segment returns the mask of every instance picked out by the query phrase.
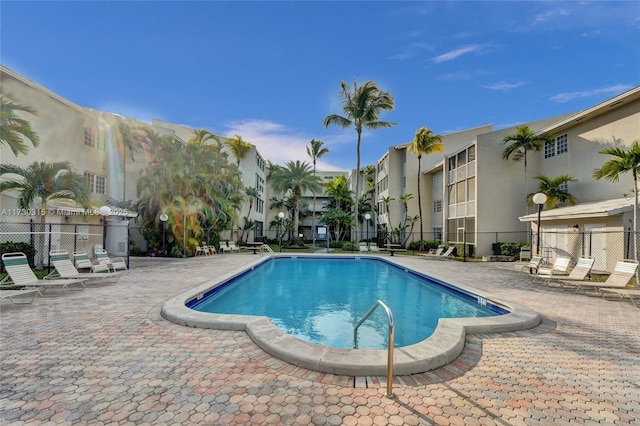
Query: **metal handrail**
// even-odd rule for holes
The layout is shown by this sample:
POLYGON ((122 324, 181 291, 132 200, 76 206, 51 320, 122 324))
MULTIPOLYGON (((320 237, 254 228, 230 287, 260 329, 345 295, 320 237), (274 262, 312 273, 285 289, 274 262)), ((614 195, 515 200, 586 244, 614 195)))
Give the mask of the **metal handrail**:
POLYGON ((387 372, 387 392, 386 397, 392 398, 394 396, 392 391, 393 373, 393 361, 394 339, 394 320, 392 311, 385 303, 378 299, 369 309, 366 314, 362 317, 354 327, 354 342, 353 347, 357 349, 357 334, 359 326, 374 312, 374 310, 380 306, 385 310, 388 318, 389 329, 388 330, 388 349, 387 372))
POLYGON ((263 244, 259 247, 260 251, 260 256, 264 255, 263 254, 263 249, 266 249, 273 257, 274 253, 272 249, 271 249, 269 245, 265 244, 263 244))

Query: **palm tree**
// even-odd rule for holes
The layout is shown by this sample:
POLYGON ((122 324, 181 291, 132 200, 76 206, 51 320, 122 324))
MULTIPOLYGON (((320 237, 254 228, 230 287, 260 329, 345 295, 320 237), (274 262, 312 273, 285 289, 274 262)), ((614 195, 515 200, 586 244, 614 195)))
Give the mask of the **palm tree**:
MULTIPOLYGON (((232 155, 236 160, 236 165, 238 169, 238 177, 241 181, 240 162, 246 157, 250 150, 252 146, 251 144, 243 140, 240 135, 236 135, 227 141, 227 145, 231 151, 232 155)), ((233 222, 231 225, 231 237, 233 240, 233 222)), ((238 201, 236 208, 239 210, 241 205, 238 201)))
POLYGON ((15 155, 28 153, 28 148, 23 139, 26 138, 31 141, 33 147, 39 146, 39 137, 33 129, 28 121, 18 116, 16 112, 25 112, 37 116, 37 111, 29 106, 19 104, 15 102, 10 94, 6 94, 0 85, 0 144, 7 144, 15 155))
POLYGON ((515 133, 504 137, 503 142, 506 144, 511 143, 503 150, 502 158, 508 160, 512 154, 515 161, 524 160, 525 194, 528 194, 527 169, 527 155, 528 151, 539 151, 543 148, 545 143, 554 143, 554 140, 552 136, 548 134, 538 134, 536 133, 526 125, 518 126, 515 133))
POLYGON ((254 202, 257 197, 259 197, 260 193, 257 188, 251 187, 245 187, 245 193, 248 198, 249 202, 249 207, 248 212, 244 219, 245 223, 242 229, 242 232, 239 238, 242 243, 246 243, 245 238, 245 231, 252 229, 255 225, 255 223, 250 217, 254 202))
POLYGON ((387 221, 386 225, 387 235, 389 235, 391 239, 388 243, 393 243, 392 236, 391 232, 392 226, 390 219, 389 204, 390 206, 391 201, 394 201, 395 199, 389 196, 385 196, 387 197, 381 197, 380 201, 384 204, 387 217, 386 219, 387 221))
POLYGON ((308 162, 301 163, 299 160, 286 162, 286 167, 279 166, 272 170, 270 177, 272 186, 276 191, 284 193, 290 189, 292 192, 294 204, 293 215, 293 231, 294 237, 298 237, 300 203, 303 193, 309 191, 315 192, 321 189, 320 179, 313 173, 308 162))
MULTIPOLYGON (((341 92, 340 94, 344 116, 333 114, 324 118, 323 124, 326 129, 329 125, 336 125, 342 128, 354 127, 357 134, 357 157, 356 172, 355 193, 359 195, 360 154, 361 136, 363 129, 375 130, 382 128, 388 128, 397 125, 398 123, 382 121, 379 120, 381 112, 385 110, 393 110, 395 105, 394 99, 389 92, 380 91, 375 82, 370 80, 359 86, 354 79, 353 92, 345 81, 341 81, 341 92)), ((354 217, 358 218, 358 207, 356 203, 354 217)))
MULTIPOLYGON (((576 180, 569 175, 562 175, 552 178, 542 175, 534 176, 534 178, 540 181, 536 193, 544 193, 547 197, 547 200, 545 204, 547 209, 551 209, 555 208, 560 204, 567 202, 571 205, 575 205, 577 201, 574 196, 563 189, 564 184, 576 180)), ((527 201, 530 206, 534 206, 533 198, 535 193, 531 193, 527 195, 527 201)))
POLYGON ((417 155, 418 161, 417 187, 418 197, 418 203, 420 222, 420 245, 419 250, 424 251, 423 234, 423 228, 422 209, 420 184, 421 176, 421 159, 423 155, 429 155, 436 152, 443 153, 444 151, 444 147, 441 136, 434 135, 432 131, 424 126, 418 129, 410 146, 410 150, 417 155))
POLYGON ((634 259, 638 259, 637 227, 638 223, 638 216, 637 212, 638 206, 638 175, 640 171, 640 140, 635 140, 627 151, 619 147, 613 147, 607 148, 599 152, 601 154, 610 155, 614 157, 606 162, 601 168, 593 170, 593 177, 597 180, 604 178, 612 182, 618 182, 621 174, 631 172, 634 185, 634 206, 633 215, 634 237, 634 259))
MULTIPOLYGON (((313 168, 313 172, 316 176, 316 163, 318 158, 320 158, 329 152, 329 148, 323 147, 324 142, 318 140, 312 139, 310 142, 310 146, 307 146, 306 149, 307 154, 312 158, 313 168)), ((313 196, 312 226, 313 241, 315 245, 315 221, 316 199, 316 195, 314 191, 313 196)))
MULTIPOLYGON (((41 201, 41 209, 40 222, 43 231, 45 222, 48 202, 56 200, 72 200, 87 208, 89 207, 90 193, 85 178, 74 171, 70 161, 52 163, 40 162, 35 162, 24 168, 16 165, 6 164, 0 164, 0 176, 7 175, 18 175, 20 179, 8 179, 0 182, 0 192, 11 190, 19 192, 18 204, 21 209, 29 209, 38 197, 41 201)), ((40 266, 44 256, 44 238, 39 238, 40 255, 39 260, 40 266)))

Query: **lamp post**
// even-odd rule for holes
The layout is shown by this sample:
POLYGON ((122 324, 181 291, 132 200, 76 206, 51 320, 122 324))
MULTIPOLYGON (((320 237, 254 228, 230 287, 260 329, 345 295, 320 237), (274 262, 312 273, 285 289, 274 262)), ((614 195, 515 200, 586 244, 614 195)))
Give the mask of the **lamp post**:
POLYGON ((536 193, 533 197, 533 202, 538 205, 537 226, 536 254, 540 256, 541 237, 540 233, 541 225, 541 214, 544 204, 547 200, 547 196, 543 193, 536 193))
POLYGON ((369 225, 371 217, 372 216, 368 213, 366 213, 364 217, 367 223, 366 230, 367 228, 367 243, 369 243, 369 225))
POLYGON ((165 223, 168 219, 168 215, 167 215, 163 213, 159 217, 160 220, 162 224, 162 244, 163 248, 162 250, 163 256, 166 256, 165 239, 165 223))
POLYGON ((280 252, 282 252, 282 240, 281 227, 284 216, 284 214, 283 212, 279 212, 278 215, 279 218, 278 223, 278 228, 279 244, 280 252))

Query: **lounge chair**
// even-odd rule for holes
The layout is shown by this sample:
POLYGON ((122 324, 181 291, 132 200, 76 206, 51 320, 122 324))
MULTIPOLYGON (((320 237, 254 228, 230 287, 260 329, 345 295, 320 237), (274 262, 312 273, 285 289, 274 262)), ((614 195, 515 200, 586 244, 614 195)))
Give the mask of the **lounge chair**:
POLYGON ((380 251, 379 247, 376 242, 371 242, 369 245, 369 251, 372 252, 378 252, 380 251))
POLYGON ((535 275, 533 278, 533 283, 540 279, 546 283, 548 283, 551 278, 558 275, 568 275, 568 270, 571 260, 570 258, 564 257, 557 257, 553 264, 551 268, 545 267, 538 267, 535 275))
POLYGON ((109 272, 110 270, 109 266, 105 264, 99 263, 94 263, 89 257, 86 252, 74 252, 73 257, 74 263, 76 270, 89 270, 96 273, 103 272, 109 272))
MULTIPOLYGON (((591 272, 592 267, 594 263, 594 259, 584 257, 579 259, 575 266, 567 276, 561 279, 572 281, 578 280, 582 281, 587 279, 587 275, 591 272)), ((550 285, 550 283, 557 280, 555 277, 550 277, 547 281, 547 285, 550 285)))
POLYGON ((44 279, 72 279, 85 278, 89 280, 87 283, 92 282, 106 282, 104 281, 116 282, 120 279, 121 272, 79 272, 73 264, 67 250, 52 250, 50 253, 51 260, 55 269, 44 279))
POLYGON ((638 267, 638 262, 634 260, 623 260, 617 262, 615 268, 605 282, 600 282, 585 280, 557 280, 563 289, 573 289, 576 291, 591 289, 602 289, 609 288, 622 289, 626 287, 634 276, 638 267))
POLYGON ((207 255, 206 251, 200 245, 196 245, 195 248, 195 256, 204 255, 202 256, 207 255))
POLYGON ((232 241, 229 241, 228 244, 229 249, 233 252, 234 251, 240 251, 240 247, 236 245, 236 243, 232 241))
POLYGON ((114 271, 123 270, 127 270, 126 262, 125 262, 124 258, 120 257, 110 258, 106 250, 102 249, 94 249, 94 253, 99 264, 100 263, 105 264, 114 271))
POLYGON ((366 242, 360 242, 359 245, 359 251, 362 252, 369 252, 369 248, 366 242))
POLYGON ((640 306, 636 304, 635 299, 636 297, 640 298, 640 289, 627 289, 605 288, 599 288, 600 293, 604 299, 609 300, 606 295, 614 294, 620 297, 616 300, 621 300, 625 298, 629 299, 635 307, 640 307, 640 306))
POLYGON ((0 300, 8 299, 14 304, 19 305, 28 304, 32 303, 38 293, 37 289, 23 289, 19 290, 0 290, 0 300), (25 296, 32 296, 29 298, 23 296, 25 296))
POLYGON ((211 255, 216 254, 216 250, 214 246, 210 246, 203 242, 201 246, 206 256, 207 255, 211 255))
POLYGON ((25 287, 28 289, 35 289, 40 295, 44 297, 44 292, 51 288, 59 288, 67 290, 84 290, 87 279, 70 279, 48 280, 39 280, 30 268, 26 255, 20 252, 14 252, 12 253, 6 253, 2 255, 2 260, 11 282, 17 285, 25 287), (72 288, 71 285, 77 285, 72 288))
POLYGON ((530 274, 537 273, 538 268, 539 268, 542 261, 542 256, 532 256, 528 263, 522 263, 520 262, 515 264, 512 270, 512 273, 516 271, 522 272, 528 269, 530 274))
POLYGON ((430 255, 432 254, 426 254, 425 257, 429 259, 453 259, 456 257, 452 254, 456 247, 455 245, 450 245, 446 250, 438 248, 436 251, 436 254, 430 255))

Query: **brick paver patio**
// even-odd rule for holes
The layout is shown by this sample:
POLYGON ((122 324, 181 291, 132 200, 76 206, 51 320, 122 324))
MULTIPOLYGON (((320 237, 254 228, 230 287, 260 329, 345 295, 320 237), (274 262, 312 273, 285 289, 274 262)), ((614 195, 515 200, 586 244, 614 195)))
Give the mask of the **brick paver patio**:
POLYGON ((42 424, 259 425, 279 424, 378 425, 415 425, 422 424, 485 425, 640 424, 640 311, 627 302, 610 301, 534 284, 525 276, 510 273, 511 264, 434 261, 406 256, 394 256, 396 261, 449 282, 468 284, 536 310, 544 319, 536 329, 512 333, 468 336, 464 352, 454 363, 425 374, 396 377, 394 384, 395 399, 385 398, 384 378, 368 377, 368 388, 356 388, 352 377, 333 376, 297 368, 263 353, 244 332, 207 330, 183 327, 163 320, 159 313, 164 300, 255 259, 253 254, 229 254, 183 260, 161 259, 132 259, 132 269, 118 282, 47 298, 37 298, 31 305, 15 306, 4 300, 0 308, 0 425, 42 424))

